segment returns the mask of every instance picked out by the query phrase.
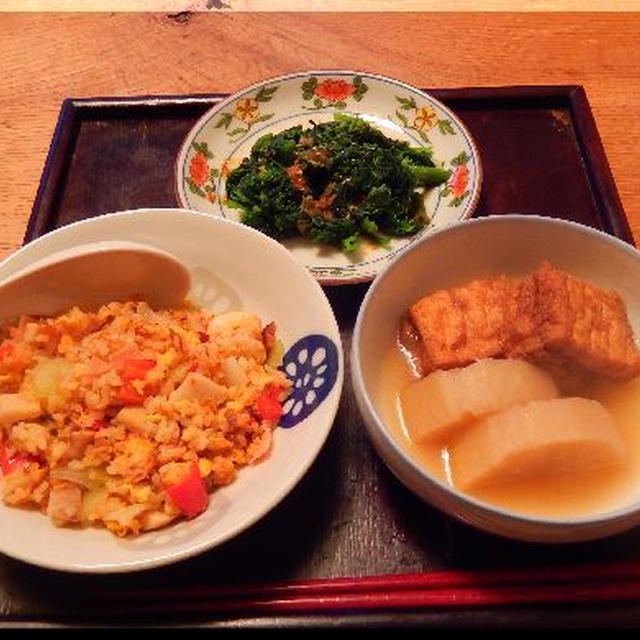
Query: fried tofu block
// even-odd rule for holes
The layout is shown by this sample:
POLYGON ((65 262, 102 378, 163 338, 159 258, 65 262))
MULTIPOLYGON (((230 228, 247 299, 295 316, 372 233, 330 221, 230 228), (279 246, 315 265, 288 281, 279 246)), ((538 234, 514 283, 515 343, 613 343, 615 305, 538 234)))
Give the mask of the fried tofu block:
POLYGON ((438 291, 421 299, 409 308, 408 315, 420 338, 422 367, 425 374, 435 370, 463 367, 478 359, 503 356, 505 341, 509 331, 510 319, 514 312, 515 294, 513 282, 504 275, 495 278, 479 279, 455 288, 438 291))
POLYGON ((576 397, 534 401, 488 417, 469 428, 452 447, 450 453, 454 484, 464 490, 558 474, 590 471, 624 463, 628 453, 611 415, 599 402, 576 397))
POLYGON ((544 364, 545 360, 555 360, 562 366, 581 369, 595 375, 613 379, 627 380, 640 374, 640 358, 627 317, 625 304, 616 292, 602 290, 553 267, 545 261, 532 275, 536 288, 539 319, 538 332, 541 336, 542 350, 530 350, 530 358, 544 364))
POLYGON ((627 317, 624 303, 617 293, 602 290, 553 267, 545 262, 533 273, 523 278, 510 278, 504 275, 476 280, 454 288, 434 292, 409 307, 408 317, 419 338, 422 374, 426 375, 434 370, 462 367, 482 358, 508 358, 528 360, 540 366, 575 377, 593 375, 624 381, 640 374, 640 358, 627 317))

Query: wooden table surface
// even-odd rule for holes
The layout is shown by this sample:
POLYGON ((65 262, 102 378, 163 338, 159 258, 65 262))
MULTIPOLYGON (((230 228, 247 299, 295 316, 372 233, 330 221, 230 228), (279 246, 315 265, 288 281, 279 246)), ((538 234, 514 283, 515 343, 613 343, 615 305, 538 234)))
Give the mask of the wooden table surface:
POLYGON ((537 84, 579 84, 585 88, 635 241, 640 240, 640 193, 636 174, 640 161, 640 13, 294 13, 184 13, 0 13, 0 208, 0 259, 21 245, 62 100, 68 97, 123 96, 231 92, 263 78, 305 68, 349 68, 389 75, 418 86, 443 87, 537 84))
MULTIPOLYGON (((265 78, 301 69, 349 68, 391 76, 418 86, 444 88, 511 85, 582 85, 586 92, 634 238, 640 242, 640 194, 635 173, 640 162, 640 14, 540 13, 483 14, 457 13, 192 13, 0 13, 0 259, 21 245, 62 101, 66 98, 231 92, 265 78)), ((0 567, 0 613, 10 620, 68 610, 66 595, 73 596, 104 582, 43 573, 7 560, 0 567)), ((213 555, 158 573, 159 579, 178 585, 190 585, 192 570, 217 572, 220 556, 213 555)), ((327 458, 352 455, 358 446, 364 450, 362 465, 376 465, 374 454, 365 449, 364 435, 352 441, 338 432, 327 458)), ((624 612, 600 612, 601 619, 639 622, 640 609, 635 605, 624 612)), ((345 424, 358 421, 353 404, 344 407, 340 418, 345 424)), ((276 554, 254 578, 258 581, 283 560, 276 554)), ((505 563, 522 553, 518 545, 505 545, 505 563)), ((287 511, 266 524, 267 533, 275 534, 287 511)), ((562 550, 548 551, 544 561, 562 561, 562 550)), ((485 617, 468 618, 463 612, 460 623, 481 624, 485 617)), ((539 611, 528 609, 526 621, 539 620, 539 611)), ((250 531, 236 549, 254 543, 250 531)), ((472 564, 474 549, 471 545, 462 559, 472 564)), ((293 573, 296 557, 283 569, 284 574, 293 573)), ((471 532, 460 531, 463 540, 476 540, 471 532)), ((104 584, 117 589, 121 582, 105 579, 104 584)), ((389 481, 381 490, 396 496, 389 481)), ((143 584, 155 585, 156 573, 143 584)), ((454 553, 443 543, 442 555, 454 553)), ((443 623, 437 611, 432 624, 443 623)), ((301 497, 294 498, 293 507, 298 508, 301 497)), ((437 535, 429 544, 440 545, 437 535)), ((413 521, 395 524, 400 529, 413 521)))

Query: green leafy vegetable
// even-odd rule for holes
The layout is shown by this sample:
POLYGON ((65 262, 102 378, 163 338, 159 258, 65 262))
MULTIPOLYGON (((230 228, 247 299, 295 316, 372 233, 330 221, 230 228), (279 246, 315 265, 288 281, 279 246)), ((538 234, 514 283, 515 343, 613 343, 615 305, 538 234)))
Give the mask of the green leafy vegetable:
POLYGON ((283 238, 302 235, 316 242, 340 247, 347 252, 355 251, 363 236, 382 246, 387 246, 390 236, 405 236, 417 232, 426 223, 422 196, 425 190, 446 182, 451 172, 434 165, 430 149, 411 147, 408 143, 391 139, 362 119, 337 113, 333 122, 314 124, 309 128, 295 126, 277 134, 268 134, 258 139, 247 158, 227 176, 226 186, 229 205, 242 210, 241 221, 276 238, 283 238))

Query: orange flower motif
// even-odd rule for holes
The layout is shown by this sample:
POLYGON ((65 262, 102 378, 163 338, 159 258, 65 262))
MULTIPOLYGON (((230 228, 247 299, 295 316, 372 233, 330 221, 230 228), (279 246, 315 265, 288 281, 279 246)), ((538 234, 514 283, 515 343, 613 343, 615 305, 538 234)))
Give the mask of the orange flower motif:
POLYGON ((214 192, 212 191, 208 191, 206 194, 206 198, 209 202, 214 203, 216 199, 216 196, 214 192))
POLYGON ((436 113, 431 106, 426 106, 416 110, 413 125, 417 130, 430 130, 437 122, 438 118, 436 113))
POLYGON ((254 120, 259 110, 259 105, 257 101, 250 98, 238 100, 235 107, 234 116, 241 121, 248 123, 254 120))
POLYGON ((226 160, 221 167, 220 172, 222 176, 226 178, 229 174, 231 172, 231 168, 226 160))
POLYGON ((198 151, 192 158, 189 165, 189 174, 193 182, 198 186, 202 186, 207 180, 210 169, 206 159, 205 155, 198 151))
POLYGON ((464 195, 469 181, 469 170, 466 165, 458 165, 455 170, 449 184, 450 190, 454 197, 460 197, 464 195))
POLYGON ((333 102, 341 101, 351 96, 356 90, 354 85, 341 79, 327 79, 317 85, 313 91, 314 95, 326 100, 333 102))

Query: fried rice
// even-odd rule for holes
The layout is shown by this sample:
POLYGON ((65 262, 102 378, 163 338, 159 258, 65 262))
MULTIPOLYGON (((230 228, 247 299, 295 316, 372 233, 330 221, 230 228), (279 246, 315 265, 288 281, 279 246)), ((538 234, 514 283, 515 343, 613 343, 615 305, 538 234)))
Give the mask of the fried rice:
POLYGON ((283 403, 291 384, 277 365, 279 346, 273 323, 264 325, 258 316, 238 311, 217 315, 193 306, 169 310, 155 310, 143 301, 110 303, 91 313, 75 308, 56 318, 24 317, 0 329, 0 480, 3 499, 10 506, 40 509, 58 526, 102 526, 122 537, 165 526, 181 517, 192 518, 206 509, 211 491, 232 482, 241 467, 257 463, 268 455, 283 403))

